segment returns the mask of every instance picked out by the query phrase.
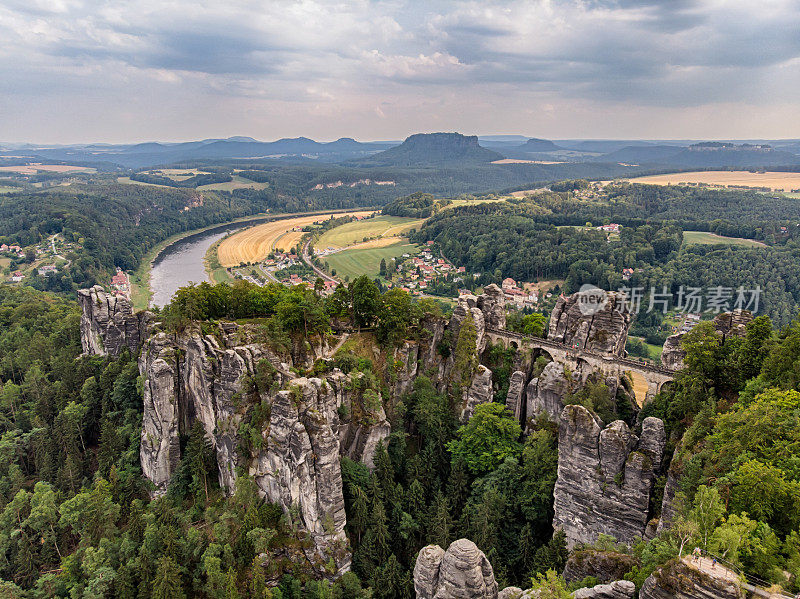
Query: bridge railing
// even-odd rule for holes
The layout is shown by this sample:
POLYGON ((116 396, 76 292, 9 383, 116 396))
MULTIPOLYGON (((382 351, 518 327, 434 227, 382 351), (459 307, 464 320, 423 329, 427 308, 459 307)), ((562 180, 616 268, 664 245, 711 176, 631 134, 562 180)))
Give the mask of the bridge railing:
POLYGON ((507 337, 523 340, 530 340, 544 347, 548 347, 578 354, 602 360, 609 361, 639 369, 669 376, 674 376, 674 371, 667 368, 618 356, 610 356, 582 348, 573 347, 566 344, 547 339, 519 333, 502 329, 487 327, 485 332, 507 337))

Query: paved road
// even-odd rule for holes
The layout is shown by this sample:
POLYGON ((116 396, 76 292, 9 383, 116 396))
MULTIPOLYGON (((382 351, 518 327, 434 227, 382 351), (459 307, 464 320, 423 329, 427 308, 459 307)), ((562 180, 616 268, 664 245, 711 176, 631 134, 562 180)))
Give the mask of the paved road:
POLYGON ((302 251, 302 260, 321 278, 325 281, 340 283, 337 279, 329 275, 312 263, 309 251, 309 247, 311 243, 311 238, 304 244, 302 251))

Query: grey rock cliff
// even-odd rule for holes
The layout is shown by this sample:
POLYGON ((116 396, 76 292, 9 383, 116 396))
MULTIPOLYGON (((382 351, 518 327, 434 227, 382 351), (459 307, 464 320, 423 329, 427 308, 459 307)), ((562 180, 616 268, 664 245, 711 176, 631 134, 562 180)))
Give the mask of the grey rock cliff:
POLYGON ((684 359, 686 354, 681 345, 685 333, 678 333, 667 337, 664 343, 660 359, 663 366, 673 370, 681 370, 684 366, 684 359))
POLYGON ((579 383, 574 375, 568 377, 565 372, 564 365, 558 362, 549 362, 545 366, 540 375, 529 382, 526 390, 527 420, 535 419, 544 413, 552 422, 558 422, 564 407, 563 400, 568 393, 574 390, 579 383))
POLYGON ((282 361, 265 346, 247 341, 247 330, 225 323, 214 335, 203 335, 197 326, 175 335, 158 333, 149 338, 140 355, 139 366, 144 385, 144 408, 140 458, 144 475, 154 483, 157 495, 164 493, 180 460, 180 439, 199 420, 216 454, 220 485, 229 492, 234 491, 237 468, 244 468, 253 476, 263 497, 287 509, 297 506, 301 525, 314 543, 308 561, 321 572, 324 563, 332 556, 340 573, 349 566, 339 457, 343 454, 371 465, 376 446, 390 431, 379 393, 367 399, 356 394, 351 376, 335 370, 320 378, 296 378, 282 361), (257 429, 244 438, 239 435, 244 422, 257 429), (269 406, 260 419, 256 419, 254 409, 256 405, 269 406), (251 449, 247 458, 240 449, 243 443, 251 449))
POLYGON ((726 579, 721 571, 718 575, 712 576, 682 562, 672 561, 655 571, 643 584, 639 595, 640 599, 741 599, 744 595, 734 580, 726 579))
POLYGON ((414 570, 414 584, 417 597, 423 599, 497 599, 498 589, 491 564, 483 553, 474 543, 466 539, 460 539, 453 542, 446 551, 436 545, 427 546, 420 551, 414 570))
POLYGON ((525 399, 525 386, 526 376, 524 372, 520 371, 514 371, 510 377, 509 386, 506 398, 506 406, 519 422, 521 422, 525 407, 524 397, 525 399))
POLYGON ((127 298, 106 293, 102 286, 97 285, 91 288, 78 290, 78 297, 82 312, 80 324, 82 346, 84 354, 117 356, 126 348, 134 354, 148 334, 150 316, 148 312, 134 313, 131 302, 127 298))
POLYGON ((475 407, 481 404, 492 402, 494 394, 492 383, 492 371, 483 365, 479 365, 470 385, 468 389, 464 390, 462 397, 460 420, 463 423, 467 423, 474 413, 475 407))
POLYGON ((592 549, 583 549, 585 550, 574 551, 570 554, 563 572, 563 577, 567 583, 579 582, 589 577, 593 577, 603 584, 622 579, 638 563, 636 559, 629 555, 612 551, 600 551, 592 549))
POLYGON ((606 300, 602 308, 594 314, 585 314, 581 311, 580 300, 580 291, 568 297, 560 297, 554 308, 549 321, 548 339, 596 352, 611 355, 624 356, 631 316, 625 309, 622 295, 616 292, 605 292, 606 300))
POLYGON ((657 471, 655 465, 661 463, 665 443, 664 424, 656 418, 648 419, 640 440, 635 436, 623 421, 616 421, 604 428, 598 418, 580 405, 567 405, 560 417, 558 474, 554 494, 554 527, 565 531, 569 548, 578 543, 593 543, 601 533, 609 535, 624 543, 633 543, 643 536, 649 518, 649 501, 657 471))
POLYGON ((505 297, 502 290, 495 284, 489 284, 484 289, 484 294, 477 297, 477 307, 483 312, 487 327, 497 329, 506 329, 505 297))
MULTIPOLYGON (((751 312, 744 310, 732 310, 734 311, 719 314, 712 320, 712 325, 722 341, 731 336, 745 337, 746 333, 746 325, 754 319, 751 312)), ((668 368, 675 370, 683 368, 686 354, 681 344, 686 334, 682 332, 669 336, 664 344, 661 356, 661 363, 668 368)))

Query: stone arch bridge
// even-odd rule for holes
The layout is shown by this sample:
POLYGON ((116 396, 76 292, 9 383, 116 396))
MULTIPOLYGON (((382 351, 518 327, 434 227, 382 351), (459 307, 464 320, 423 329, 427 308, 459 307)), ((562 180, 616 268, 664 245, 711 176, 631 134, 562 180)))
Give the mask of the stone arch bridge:
POLYGON ((630 375, 638 404, 643 405, 662 389, 664 384, 672 381, 675 371, 664 367, 626 358, 595 352, 546 339, 521 334, 501 329, 486 328, 485 335, 495 345, 500 344, 507 348, 512 347, 518 350, 540 350, 547 353, 552 359, 569 367, 574 371, 583 373, 586 377, 591 370, 601 372, 607 376, 613 376, 622 381, 623 376, 630 375))

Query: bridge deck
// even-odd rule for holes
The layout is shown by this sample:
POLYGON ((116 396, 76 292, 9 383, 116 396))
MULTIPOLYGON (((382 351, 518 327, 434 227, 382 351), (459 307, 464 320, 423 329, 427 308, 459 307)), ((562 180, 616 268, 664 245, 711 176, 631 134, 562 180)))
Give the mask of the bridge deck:
POLYGON ((500 329, 496 329, 487 327, 486 332, 510 339, 518 339, 545 348, 557 349, 574 355, 578 357, 590 357, 626 366, 632 369, 644 372, 648 372, 672 377, 676 371, 661 366, 657 366, 623 357, 606 355, 581 348, 575 348, 565 344, 546 339, 500 329))

